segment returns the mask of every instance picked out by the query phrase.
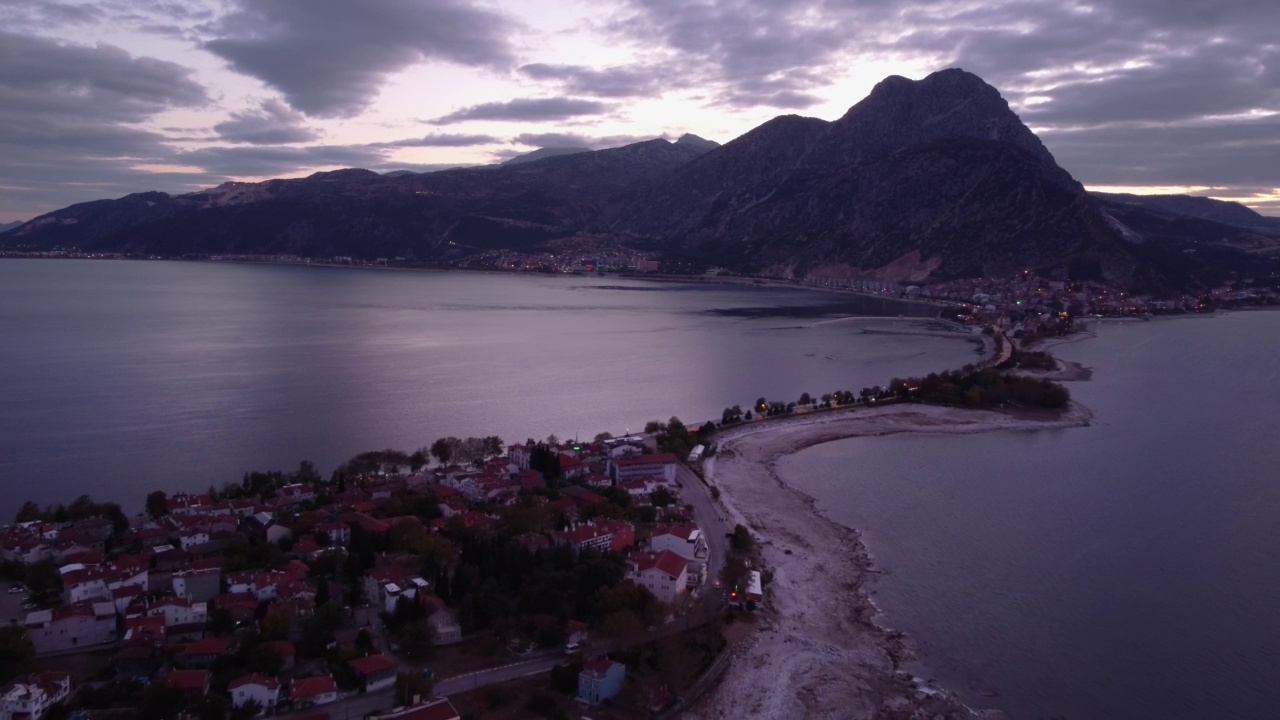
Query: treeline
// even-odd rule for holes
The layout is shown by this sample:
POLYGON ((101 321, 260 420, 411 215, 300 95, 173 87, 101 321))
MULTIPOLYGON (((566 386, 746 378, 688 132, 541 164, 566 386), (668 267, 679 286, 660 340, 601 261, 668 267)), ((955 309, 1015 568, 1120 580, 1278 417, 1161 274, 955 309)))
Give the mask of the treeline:
POLYGON ((113 502, 97 503, 87 494, 80 496, 69 505, 57 504, 42 508, 34 502, 28 500, 20 507, 15 516, 15 523, 20 523, 37 521, 55 523, 70 523, 102 516, 112 522, 114 533, 123 533, 128 527, 128 520, 118 504, 113 502))
POLYGON ((1065 408, 1071 399, 1066 387, 1046 380, 1018 376, 989 368, 982 370, 934 372, 923 378, 895 379, 889 384, 888 395, 897 400, 980 408, 1015 406, 1055 409, 1065 408))

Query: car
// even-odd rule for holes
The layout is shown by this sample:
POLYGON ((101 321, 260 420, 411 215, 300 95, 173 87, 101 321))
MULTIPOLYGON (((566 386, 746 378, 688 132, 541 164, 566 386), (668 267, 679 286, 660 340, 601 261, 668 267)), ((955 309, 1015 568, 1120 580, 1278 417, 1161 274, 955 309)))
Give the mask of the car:
POLYGON ((19 586, 17 587, 11 587, 7 590, 9 594, 16 594, 24 592, 24 589, 19 586))
POLYGON ((35 610, 39 607, 35 603, 27 602, 22 605, 22 609, 30 611, 35 610))
POLYGON ((578 652, 581 647, 579 643, 567 643, 564 647, 564 655, 572 655, 578 652))

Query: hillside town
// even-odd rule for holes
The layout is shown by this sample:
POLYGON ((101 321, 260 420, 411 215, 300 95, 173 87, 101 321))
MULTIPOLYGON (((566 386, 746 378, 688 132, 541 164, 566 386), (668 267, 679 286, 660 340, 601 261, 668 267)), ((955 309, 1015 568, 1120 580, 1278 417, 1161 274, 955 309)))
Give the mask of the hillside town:
POLYGON ((247 473, 241 481, 198 494, 151 492, 144 513, 129 518, 116 505, 82 497, 71 505, 43 509, 28 502, 0 533, 4 576, 0 719, 64 717, 362 717, 415 720, 473 717, 516 703, 538 717, 650 717, 675 708, 724 647, 712 625, 723 622, 724 612, 760 600, 760 572, 749 570, 699 478, 667 448, 692 436, 674 417, 670 423, 651 423, 655 433, 615 439, 603 433, 590 442, 533 441, 504 447, 498 438, 445 438, 412 454, 389 451, 361 454, 324 480, 304 461, 296 472, 247 473))

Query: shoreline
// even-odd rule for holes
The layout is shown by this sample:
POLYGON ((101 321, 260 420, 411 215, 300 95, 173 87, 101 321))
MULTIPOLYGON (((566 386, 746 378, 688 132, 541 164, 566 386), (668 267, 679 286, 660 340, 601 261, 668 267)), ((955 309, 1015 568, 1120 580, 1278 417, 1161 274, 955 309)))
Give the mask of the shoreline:
POLYGON ((734 671, 701 704, 701 717, 879 717, 888 712, 919 713, 921 717, 1007 717, 1001 710, 971 710, 955 692, 929 685, 905 669, 916 658, 904 633, 878 624, 879 610, 869 596, 868 581, 880 572, 859 531, 837 523, 822 512, 814 498, 788 484, 776 471, 779 458, 834 440, 904 433, 959 434, 1088 426, 1093 414, 1076 402, 1055 418, 1034 413, 960 409, 923 405, 897 405, 815 417, 800 416, 759 427, 736 428, 725 433, 705 470, 708 483, 721 489, 720 505, 733 522, 747 526, 759 538, 766 565, 775 574, 758 615, 759 626, 750 640, 733 650, 734 671))

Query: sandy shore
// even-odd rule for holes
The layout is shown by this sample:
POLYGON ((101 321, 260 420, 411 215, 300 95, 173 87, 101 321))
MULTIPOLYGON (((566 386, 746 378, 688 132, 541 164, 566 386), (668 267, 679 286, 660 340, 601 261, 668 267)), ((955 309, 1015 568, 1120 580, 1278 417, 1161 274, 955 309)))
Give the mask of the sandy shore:
POLYGON ((901 433, 968 433, 1084 426, 1091 420, 1088 410, 1076 404, 1059 417, 913 405, 893 406, 791 419, 735 429, 720 437, 718 454, 706 464, 707 480, 721 489, 720 502, 733 521, 747 526, 762 541, 765 564, 775 574, 758 617, 762 627, 735 650, 732 665, 721 684, 689 715, 706 718, 958 718, 976 717, 954 694, 928 686, 899 668, 911 655, 903 634, 883 629, 875 623, 876 609, 867 596, 866 582, 876 571, 857 533, 819 514, 812 498, 784 483, 774 471, 778 458, 813 445, 843 438, 901 433))

